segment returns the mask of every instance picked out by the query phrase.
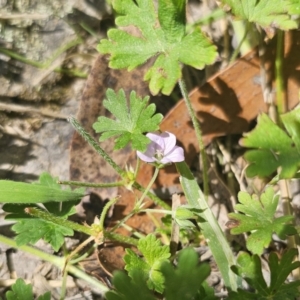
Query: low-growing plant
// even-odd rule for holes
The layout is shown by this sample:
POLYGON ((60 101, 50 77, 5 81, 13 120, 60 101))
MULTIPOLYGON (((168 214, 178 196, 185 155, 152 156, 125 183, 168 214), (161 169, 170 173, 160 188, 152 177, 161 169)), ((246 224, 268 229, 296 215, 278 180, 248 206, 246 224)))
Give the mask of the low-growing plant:
MULTIPOLYGON (((162 221, 168 229, 161 229, 160 234, 168 234, 173 226, 178 226, 183 234, 190 230, 191 236, 200 230, 205 242, 211 251, 221 275, 227 292, 222 297, 228 299, 295 299, 300 296, 300 279, 293 271, 300 268, 299 255, 294 244, 278 256, 273 252, 268 255, 270 282, 263 277, 261 256, 271 243, 275 233, 281 240, 298 235, 292 212, 282 216, 275 216, 279 201, 279 194, 274 192, 273 185, 280 181, 298 177, 300 164, 299 107, 287 113, 279 109, 277 124, 266 114, 260 114, 256 128, 243 136, 241 143, 247 150, 244 156, 248 163, 246 176, 273 177, 269 185, 261 195, 250 195, 242 190, 238 195, 239 203, 228 217, 233 223, 231 234, 246 234, 246 252, 235 254, 207 201, 209 192, 208 183, 207 157, 198 120, 191 104, 182 74, 182 64, 199 69, 214 63, 218 57, 217 48, 198 26, 186 26, 186 0, 158 0, 157 9, 153 0, 112 0, 112 6, 117 16, 115 22, 120 28, 109 29, 106 39, 102 39, 98 47, 100 53, 109 55, 109 67, 118 69, 126 68, 130 71, 152 59, 144 78, 148 83, 152 95, 163 94, 169 96, 178 83, 196 133, 203 170, 203 192, 185 161, 183 148, 176 145, 176 137, 170 132, 160 132, 160 126, 163 116, 156 112, 155 104, 149 104, 149 97, 140 98, 133 90, 127 99, 124 91, 107 90, 103 106, 112 113, 112 118, 100 116, 92 127, 100 135, 99 143, 94 140, 74 118, 70 117, 69 121, 83 138, 111 165, 121 178, 115 185, 143 192, 136 200, 133 211, 119 223, 124 223, 133 215, 143 212, 147 197, 161 207, 160 212, 166 216, 162 221), (116 164, 101 147, 101 141, 115 138, 115 150, 121 149, 130 144, 133 150, 137 152, 137 159, 153 165, 155 169, 152 179, 145 188, 135 181, 138 170, 132 171, 116 164), (171 163, 175 164, 187 203, 173 210, 162 200, 150 191, 161 169, 171 163), (123 28, 132 25, 139 29, 139 35, 131 35, 123 28), (291 281, 290 274, 295 274, 291 281)), ((75 207, 85 193, 83 188, 72 190, 62 189, 57 179, 44 172, 40 177, 39 182, 30 184, 5 180, 0 181, 0 202, 5 203, 3 208, 7 213, 7 218, 18 221, 11 227, 16 233, 15 241, 0 236, 0 241, 38 256, 61 268, 64 276, 68 273, 86 280, 102 290, 107 300, 158 299, 177 300, 190 299, 217 299, 217 293, 205 282, 210 273, 209 265, 199 261, 199 256, 193 248, 188 247, 171 251, 169 244, 162 244, 159 233, 136 237, 123 236, 114 231, 105 229, 104 221, 109 208, 117 202, 118 198, 111 199, 104 208, 98 222, 90 226, 74 223, 67 218, 75 213, 75 207), (78 252, 91 241, 98 245, 106 240, 122 241, 137 248, 125 250, 125 270, 120 270, 113 274, 111 289, 77 267, 78 252), (90 237, 74 251, 62 257, 46 254, 26 244, 34 244, 40 239, 46 240, 56 252, 64 245, 64 237, 73 235, 74 231, 85 233, 90 237)), ((220 5, 231 17, 244 20, 247 28, 257 28, 256 35, 272 31, 282 34, 281 30, 297 29, 300 6, 299 0, 221 0, 220 5)), ((7 299, 33 299, 31 287, 19 278, 6 295, 7 299)), ((100 187, 113 186, 115 183, 104 184, 69 182, 60 183, 71 185, 100 187)), ((48 292, 37 299, 51 299, 48 292)), ((278 66, 276 77, 283 76, 278 66)), ((279 100, 282 90, 278 87, 279 100)), ((62 290, 62 300, 65 292, 65 286, 62 290)))

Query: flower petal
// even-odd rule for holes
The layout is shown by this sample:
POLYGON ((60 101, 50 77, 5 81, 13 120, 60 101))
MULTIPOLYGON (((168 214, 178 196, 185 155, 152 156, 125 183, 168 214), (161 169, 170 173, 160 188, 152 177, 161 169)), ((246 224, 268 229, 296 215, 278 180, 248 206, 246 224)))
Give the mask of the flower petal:
POLYGON ((171 152, 167 155, 163 157, 163 158, 160 162, 164 164, 174 162, 179 162, 184 161, 185 157, 184 156, 184 151, 182 147, 176 146, 175 146, 171 152))
POLYGON ((155 144, 156 148, 156 150, 159 150, 163 151, 165 146, 164 141, 164 139, 160 136, 163 134, 157 133, 148 133, 146 136, 155 144))
POLYGON ((161 164, 165 164, 175 162, 179 162, 184 161, 184 152, 183 148, 176 146, 176 136, 169 132, 158 133, 149 133, 146 135, 151 141, 147 148, 147 150, 143 153, 137 150, 137 156, 142 160, 149 163, 156 162, 161 164))
POLYGON ((143 153, 139 151, 137 151, 137 156, 142 160, 149 163, 152 162, 158 161, 154 158, 154 156, 150 156, 145 154, 147 151, 144 153, 143 153))
POLYGON ((176 144, 176 136, 173 134, 169 132, 165 132, 160 135, 163 140, 164 144, 164 155, 167 155, 172 151, 176 144))

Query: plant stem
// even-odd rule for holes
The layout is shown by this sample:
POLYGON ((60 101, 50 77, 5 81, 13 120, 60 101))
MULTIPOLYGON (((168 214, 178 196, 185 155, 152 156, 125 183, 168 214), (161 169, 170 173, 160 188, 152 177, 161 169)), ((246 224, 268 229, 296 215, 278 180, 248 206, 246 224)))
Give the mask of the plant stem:
MULTIPOLYGON (((286 88, 284 82, 283 64, 284 54, 284 32, 278 29, 277 32, 276 58, 275 62, 276 90, 276 97, 277 113, 280 115, 286 113, 288 108, 287 109, 286 88)), ((283 213, 286 216, 293 216, 293 209, 291 205, 292 200, 290 190, 290 181, 286 179, 279 180, 279 185, 281 194, 283 213)), ((293 235, 295 236, 287 236, 287 246, 289 249, 296 248, 299 244, 299 236, 293 235)), ((292 270, 292 274, 295 280, 300 280, 300 268, 292 270)), ((283 128, 280 118, 277 118, 277 124, 283 128)), ((299 261, 299 257, 298 257, 293 261, 299 261)))
POLYGON ((136 178, 140 167, 140 163, 141 161, 139 157, 137 157, 136 167, 134 173, 134 178, 136 178))
POLYGON ((194 109, 192 107, 191 102, 186 89, 184 81, 181 78, 178 83, 186 105, 195 130, 196 135, 200 152, 200 159, 201 157, 203 172, 202 170, 203 178, 204 194, 206 199, 207 199, 209 192, 208 168, 207 165, 207 158, 203 141, 202 136, 200 125, 196 117, 194 109))
POLYGON ((130 237, 126 236, 111 232, 112 231, 105 231, 104 234, 105 238, 108 238, 112 240, 118 241, 125 244, 137 246, 138 242, 138 240, 130 237))
POLYGON ((51 222, 60 226, 61 226, 72 229, 76 231, 84 233, 90 236, 95 236, 99 233, 89 228, 91 227, 84 226, 74 222, 55 216, 44 210, 39 209, 32 207, 27 207, 26 209, 25 207, 25 212, 35 217, 51 222))
POLYGON ((240 44, 240 43, 243 39, 245 35, 245 32, 248 31, 247 36, 247 37, 240 46, 240 51, 241 55, 244 55, 249 52, 254 48, 257 46, 257 40, 254 35, 253 29, 253 25, 249 22, 245 20, 232 20, 231 24, 238 43, 240 44))
MULTIPOLYGON (((172 219, 171 232, 170 251, 171 257, 174 257, 178 248, 178 246, 180 238, 180 228, 178 224, 175 220, 175 218, 173 215, 172 219)), ((175 193, 175 194, 172 195, 172 209, 171 213, 175 215, 176 214, 176 210, 180 207, 181 203, 180 199, 180 195, 175 193)))
POLYGON ((155 168, 155 171, 148 185, 144 191, 144 192, 139 200, 136 205, 137 208, 141 208, 140 207, 144 199, 150 190, 154 183, 157 178, 159 172, 159 168, 155 168))
POLYGON ((111 166, 123 179, 127 178, 126 173, 126 172, 119 167, 112 159, 99 145, 91 136, 88 132, 85 131, 85 130, 74 117, 70 117, 68 120, 78 133, 93 147, 99 155, 101 155, 106 162, 111 165, 111 166))
POLYGON ((247 22, 246 25, 243 36, 242 37, 242 38, 239 43, 237 47, 234 51, 229 61, 229 64, 235 61, 243 45, 243 43, 244 43, 249 32, 250 27, 251 23, 249 22, 247 22))
POLYGON ((284 80, 283 68, 284 46, 284 31, 278 30, 277 33, 277 37, 276 58, 275 63, 276 73, 275 71, 276 77, 276 97, 277 101, 276 102, 279 115, 284 113, 287 111, 287 107, 284 80))
POLYGON ((68 273, 65 269, 63 273, 63 278, 61 288, 60 296, 60 300, 64 300, 66 295, 66 291, 67 275, 68 273))
MULTIPOLYGON (((147 195, 154 203, 160 206, 165 209, 169 210, 171 209, 169 205, 158 197, 152 193, 150 192, 148 192, 147 195)), ((142 192, 146 191, 145 190, 145 188, 140 185, 140 184, 136 182, 131 186, 133 187, 139 191, 142 192)))
POLYGON ((139 212, 154 213, 167 214, 172 215, 173 211, 172 213, 172 210, 156 209, 152 209, 152 208, 150 209, 143 209, 139 212))
POLYGON ((143 234, 137 231, 137 230, 126 224, 122 224, 122 227, 132 234, 132 236, 134 236, 139 239, 144 238, 145 236, 145 234, 143 234))
POLYGON ((189 32, 193 30, 194 28, 205 25, 208 25, 223 18, 226 16, 226 15, 223 9, 219 8, 217 8, 215 9, 207 15, 207 14, 192 24, 187 24, 186 27, 186 31, 189 32))
POLYGON ((104 227, 104 223, 106 215, 110 207, 116 203, 119 198, 120 197, 116 197, 112 199, 108 202, 107 202, 102 211, 99 222, 99 227, 102 231, 104 227))
POLYGON ((130 213, 126 215, 123 219, 119 220, 109 232, 113 232, 118 228, 127 222, 127 220, 131 218, 135 213, 135 211, 131 211, 130 213))
MULTIPOLYGON (((72 40, 66 44, 64 44, 55 51, 53 55, 48 59, 44 62, 40 62, 31 60, 19 54, 5 48, 0 47, 0 53, 2 53, 8 56, 26 64, 29 65, 42 69, 46 69, 50 67, 52 62, 57 58, 63 53, 69 49, 77 45, 82 43, 82 39, 77 37, 76 39, 72 40)), ((87 74, 78 70, 70 70, 62 68, 55 68, 54 71, 57 72, 64 73, 75 76, 85 78, 87 77, 87 74)))
POLYGON ((122 181, 120 181, 112 183, 92 183, 76 181, 57 181, 58 184, 65 185, 69 185, 85 187, 103 188, 108 188, 113 187, 124 186, 124 182, 122 181))
MULTIPOLYGON (((61 269, 65 268, 64 267, 65 259, 60 257, 55 256, 30 246, 17 246, 16 242, 13 240, 8 238, 1 235, 0 236, 0 243, 3 243, 9 246, 20 250, 33 255, 34 256, 38 257, 43 260, 49 262, 54 265, 61 269)), ((87 274, 83 271, 72 265, 68 265, 67 264, 66 269, 69 273, 74 275, 79 278, 82 279, 91 284, 102 292, 104 293, 108 291, 109 290, 104 284, 92 277, 87 274)))
POLYGON ((66 267, 74 256, 78 253, 86 246, 95 239, 91 236, 90 237, 78 245, 71 253, 66 256, 65 263, 65 267, 66 267))

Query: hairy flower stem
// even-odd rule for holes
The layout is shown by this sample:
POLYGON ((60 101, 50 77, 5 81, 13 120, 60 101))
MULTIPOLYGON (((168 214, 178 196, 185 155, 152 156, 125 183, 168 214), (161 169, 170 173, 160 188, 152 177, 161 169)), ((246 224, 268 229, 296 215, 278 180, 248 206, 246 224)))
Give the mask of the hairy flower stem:
POLYGON ((124 182, 122 181, 120 181, 112 183, 92 183, 76 181, 57 181, 58 184, 65 185, 75 186, 86 187, 103 188, 110 188, 115 187, 124 186, 124 182))
POLYGON ((173 213, 173 211, 171 210, 158 209, 154 209, 150 208, 152 209, 144 209, 139 212, 153 213, 166 214, 172 215, 173 213))
MULTIPOLYGON (((251 24, 250 22, 246 22, 246 27, 244 29, 244 33, 237 47, 234 51, 230 59, 229 64, 233 63, 236 59, 238 55, 241 51, 241 49, 244 43, 245 42, 250 29, 251 24)), ((235 22, 236 26, 235 29, 237 26, 238 22, 235 22)), ((249 52, 252 48, 253 47, 249 47, 249 52)), ((242 24, 241 22, 240 25, 242 24)), ((240 27, 242 27, 241 25, 240 27)))
POLYGON ((144 192, 138 202, 137 202, 135 207, 139 209, 144 199, 148 193, 155 181, 157 177, 159 172, 159 168, 155 168, 155 171, 148 185, 144 191, 144 192))
MULTIPOLYGON (((171 209, 169 205, 158 197, 152 193, 148 191, 147 196, 156 204, 160 206, 165 209, 171 209)), ((146 191, 145 190, 145 188, 140 185, 140 184, 136 182, 131 186, 133 187, 139 191, 142 192, 146 191)))
POLYGON ((67 287, 66 289, 67 281, 67 276, 68 274, 66 270, 64 270, 63 273, 63 278, 61 288, 60 296, 59 300, 64 300, 66 295, 66 291, 67 287))
POLYGON ((134 238, 126 236, 111 232, 105 231, 104 234, 105 238, 106 238, 123 243, 130 245, 137 246, 138 242, 138 240, 134 238))
POLYGON ((284 31, 278 30, 277 32, 277 36, 276 57, 275 61, 276 79, 276 102, 279 115, 285 113, 286 113, 287 109, 286 92, 286 90, 284 80, 283 62, 284 58, 284 31))
POLYGON ((99 233, 89 227, 81 225, 71 221, 55 216, 44 210, 39 209, 31 207, 27 207, 26 209, 25 207, 25 212, 30 215, 46 221, 48 221, 58 225, 72 229, 76 231, 84 233, 90 236, 97 236, 98 234, 99 233))
POLYGON ((124 218, 114 226, 110 232, 112 232, 124 224, 125 224, 125 222, 135 214, 141 212, 141 209, 142 203, 146 196, 147 196, 157 204, 158 204, 167 209, 169 209, 168 208, 164 202, 160 200, 159 202, 152 199, 154 198, 150 196, 152 195, 149 191, 155 181, 157 177, 159 172, 159 168, 156 168, 152 178, 149 183, 145 190, 140 189, 141 186, 140 186, 135 183, 133 186, 143 193, 141 197, 135 205, 135 206, 132 212, 130 213, 124 218))
POLYGON ((84 130, 84 129, 74 117, 70 117, 69 120, 71 124, 82 137, 95 149, 98 154, 104 158, 106 162, 110 164, 113 169, 123 178, 127 178, 126 173, 126 172, 119 167, 112 159, 99 145, 91 136, 91 135, 84 130))
POLYGON ((102 231, 104 228, 104 223, 106 215, 110 207, 116 203, 119 198, 120 197, 116 197, 107 202, 103 209, 102 210, 102 211, 99 222, 99 227, 102 231))
MULTIPOLYGON (((64 267, 65 258, 61 257, 58 257, 42 251, 36 248, 29 246, 23 245, 25 246, 17 246, 16 242, 13 240, 8 238, 1 235, 0 236, 0 242, 9 246, 20 250, 33 255, 56 266, 61 269, 65 268, 64 267)), ((78 278, 82 279, 89 283, 104 293, 108 291, 109 289, 104 284, 97 280, 93 277, 90 276, 80 269, 72 265, 68 265, 67 264, 66 269, 70 274, 72 274, 78 278)))
POLYGON ((196 135, 200 152, 200 158, 202 162, 202 166, 203 170, 202 172, 203 176, 203 185, 204 189, 203 191, 206 199, 207 199, 209 192, 208 168, 207 163, 207 158, 203 141, 200 125, 196 117, 194 109, 192 107, 190 99, 184 82, 181 78, 178 83, 183 97, 186 105, 195 130, 196 135))
MULTIPOLYGON (((73 257, 78 253, 86 246, 95 239, 91 235, 90 237, 76 247, 71 253, 67 255, 65 261, 65 265, 63 269, 63 274, 64 274, 63 278, 65 278, 67 275, 66 267, 70 262, 73 257)), ((67 283, 63 280, 62 291, 65 283, 67 283)), ((63 297, 62 299, 64 299, 63 297)))

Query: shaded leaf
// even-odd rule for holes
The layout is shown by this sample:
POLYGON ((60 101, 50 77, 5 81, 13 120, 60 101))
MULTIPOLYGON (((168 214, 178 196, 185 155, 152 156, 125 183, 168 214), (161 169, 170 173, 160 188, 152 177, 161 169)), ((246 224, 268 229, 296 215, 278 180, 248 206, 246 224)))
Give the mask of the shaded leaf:
POLYGON ((208 264, 199 264, 199 259, 197 253, 191 248, 187 248, 181 251, 176 269, 168 262, 163 263, 161 270, 165 278, 165 293, 166 300, 186 300, 195 299, 195 297, 201 293, 201 297, 198 299, 217 299, 215 298, 205 298, 207 295, 202 285, 205 279, 209 276, 210 272, 210 268, 208 264))
POLYGON ((105 296, 107 300, 131 300, 135 299, 152 300, 156 299, 152 293, 148 289, 144 275, 142 271, 136 269, 131 272, 130 277, 122 271, 118 271, 114 273, 113 282, 115 289, 107 292, 105 296))
POLYGON ((297 171, 300 165, 300 155, 299 134, 297 135, 299 124, 300 109, 298 109, 282 116, 282 121, 288 131, 291 135, 291 137, 273 122, 271 120, 266 114, 263 114, 258 117, 258 123, 255 129, 249 133, 247 133, 240 143, 245 147, 254 149, 246 152, 245 159, 250 163, 246 170, 247 176, 251 177, 256 176, 265 177, 270 175, 280 167, 279 178, 292 178, 297 171))
POLYGON ((247 253, 241 253, 237 260, 237 266, 232 267, 233 271, 238 275, 244 278, 249 285, 254 289, 254 292, 250 292, 238 289, 238 292, 230 292, 228 299, 231 300, 249 299, 264 300, 270 299, 275 300, 286 300, 295 299, 299 294, 297 287, 300 285, 300 280, 288 283, 285 282, 288 276, 292 271, 300 266, 300 261, 293 262, 294 258, 299 252, 295 249, 289 249, 282 257, 280 261, 275 253, 271 253, 269 257, 269 266, 271 278, 270 286, 267 285, 263 276, 262 271, 261 261, 258 255, 251 256, 247 253))
POLYGON ((50 292, 46 292, 46 293, 38 297, 37 300, 51 300, 51 293, 50 292))
POLYGON ((263 27, 274 27, 279 28, 283 30, 288 30, 297 28, 297 24, 296 20, 292 19, 291 13, 292 15, 297 11, 298 7, 294 0, 271 0, 273 1, 265 0, 242 0, 238 1, 234 0, 222 0, 222 3, 228 5, 232 10, 233 14, 242 19, 248 20, 250 22, 254 22, 258 24, 263 27))

